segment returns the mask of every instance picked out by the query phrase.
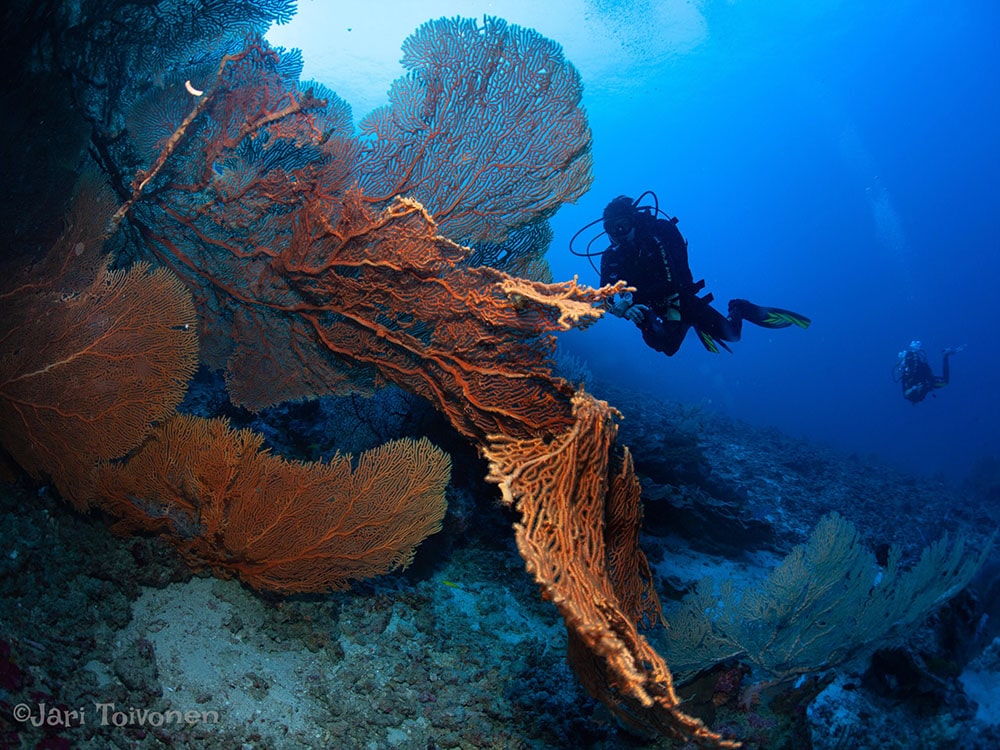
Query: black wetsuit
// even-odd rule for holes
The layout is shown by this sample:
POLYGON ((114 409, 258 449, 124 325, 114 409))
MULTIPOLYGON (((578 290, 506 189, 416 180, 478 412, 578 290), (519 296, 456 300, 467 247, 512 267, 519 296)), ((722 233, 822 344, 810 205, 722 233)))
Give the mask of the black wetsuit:
POLYGON ((649 346, 670 356, 676 353, 689 329, 694 327, 708 349, 715 342, 739 340, 743 318, 737 314, 727 318, 710 306, 711 295, 697 296, 705 282, 694 283, 688 261, 687 244, 676 225, 676 220, 657 219, 647 213, 638 213, 634 219, 634 235, 604 252, 601 263, 601 285, 608 285, 621 280, 636 288, 632 298, 633 303, 647 305, 650 311, 639 326, 645 341, 649 346))
POLYGON ((927 394, 948 384, 950 376, 949 358, 951 351, 945 351, 943 358, 943 369, 941 377, 934 375, 928 362, 926 352, 922 350, 915 351, 907 350, 903 356, 901 383, 904 398, 915 405, 924 399, 927 394))

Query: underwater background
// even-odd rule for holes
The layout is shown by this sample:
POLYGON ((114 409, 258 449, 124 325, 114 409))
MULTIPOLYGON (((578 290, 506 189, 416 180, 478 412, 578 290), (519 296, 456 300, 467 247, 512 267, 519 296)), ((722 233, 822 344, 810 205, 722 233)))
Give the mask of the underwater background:
POLYGON ((814 320, 809 332, 748 330, 732 356, 712 356, 692 338, 671 361, 644 346, 634 325, 610 319, 564 343, 595 370, 621 384, 834 445, 847 452, 876 455, 910 471, 960 479, 981 459, 997 458, 995 426, 1000 420, 994 284, 1000 276, 1000 239, 994 218, 1000 190, 995 174, 1000 161, 1000 49, 996 42, 1000 10, 989 2, 877 1, 763 2, 677 2, 586 0, 555 2, 454 2, 386 5, 395 36, 365 10, 335 9, 338 3, 302 3, 297 19, 270 32, 275 43, 304 49, 304 75, 325 82, 353 104, 356 118, 384 102, 398 43, 422 17, 489 13, 537 30, 558 42, 583 78, 583 100, 593 132, 594 185, 577 204, 564 207, 552 221, 555 237, 547 257, 555 278, 599 282, 586 261, 567 252, 570 238, 616 195, 655 191, 662 210, 679 218, 695 279, 704 278, 721 310, 731 297, 800 311, 814 320), (913 339, 922 341, 938 374, 942 348, 968 345, 952 362, 953 386, 912 408, 890 375, 897 356, 913 339))
MULTIPOLYGON (((710 354, 692 334, 673 358, 650 350, 632 324, 606 315, 584 330, 558 333, 557 372, 621 411, 619 441, 630 448, 643 498, 642 546, 669 627, 642 631, 676 674, 682 710, 747 748, 994 748, 1000 743, 1000 563, 994 534, 1000 523, 1000 402, 994 285, 999 279, 1000 9, 988 2, 552 0, 373 2, 299 0, 296 15, 266 32, 272 45, 302 51, 301 80, 317 80, 348 102, 354 123, 387 100, 405 39, 431 18, 496 16, 551 38, 580 73, 592 143, 593 186, 550 218, 553 238, 545 257, 555 281, 599 282, 587 259, 572 254, 601 230, 584 230, 614 196, 652 191, 688 240, 691 266, 722 310, 731 297, 799 311, 813 319, 808 330, 746 327, 732 353, 710 354), (819 645, 782 659, 757 646, 753 605, 777 601, 783 579, 793 601, 813 581, 850 582, 861 570, 861 589, 780 622, 773 634, 819 645), (951 359, 951 384, 916 406, 905 402, 892 372, 900 350, 921 339, 938 374, 943 347, 965 347, 951 359), (740 647, 704 654, 682 639, 698 629, 700 611, 740 647)), ((232 382, 202 366, 177 410, 256 431, 275 456, 310 462, 400 439, 427 437, 450 458, 446 515, 409 566, 330 593, 263 591, 224 565, 189 569, 169 533, 112 534, 114 511, 74 509, 46 477, 15 471, 0 487, 0 748, 688 748, 688 741, 627 731, 621 716, 587 693, 567 659, 567 628, 526 569, 511 527, 521 517, 501 502, 480 450, 425 400, 392 385, 368 399, 356 395, 289 401, 254 412, 233 403, 232 382), (172 710, 193 711, 190 721, 155 725, 172 710)), ((24 255, 28 204, 82 168, 51 158, 62 150, 99 161, 92 145, 57 118, 60 96, 26 96, 9 60, 3 97, 17 136, 4 139, 6 213, 22 217, 4 231, 4 256, 24 255)), ((274 0, 202 6, 238 18, 289 4, 274 0)), ((37 6, 77 23, 75 4, 37 6)), ((186 10, 187 0, 158 3, 164 17, 186 10)), ((5 16, 9 56, 18 19, 5 16)), ((61 204, 39 217, 61 227, 61 204)))

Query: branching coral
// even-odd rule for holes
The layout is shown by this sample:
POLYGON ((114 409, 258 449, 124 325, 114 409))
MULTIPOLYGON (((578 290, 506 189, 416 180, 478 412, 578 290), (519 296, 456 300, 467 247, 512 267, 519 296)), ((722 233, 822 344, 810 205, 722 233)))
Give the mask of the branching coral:
POLYGON ((350 583, 408 565, 419 542, 439 530, 446 506, 444 491, 450 475, 450 459, 426 440, 396 440, 361 454, 352 470, 350 456, 337 456, 328 463, 289 462, 261 450, 262 436, 249 430, 232 431, 224 421, 178 416, 154 431, 128 463, 102 465, 95 488, 103 506, 119 517, 117 532, 157 529, 196 567, 208 567, 225 575, 235 574, 254 587, 287 593, 345 589, 350 583))

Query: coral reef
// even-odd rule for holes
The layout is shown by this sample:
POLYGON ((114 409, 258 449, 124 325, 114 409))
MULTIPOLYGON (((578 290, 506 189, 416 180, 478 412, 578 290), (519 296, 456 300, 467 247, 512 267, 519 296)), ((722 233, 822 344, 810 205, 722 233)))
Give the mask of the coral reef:
MULTIPOLYGON (((505 527, 511 519, 480 486, 462 486, 481 495, 482 509, 469 525, 457 523, 458 503, 451 501, 443 531, 420 546, 411 568, 327 596, 263 597, 234 582, 194 576, 162 539, 111 537, 101 519, 74 513, 50 492, 25 481, 0 489, 3 555, 0 559, 1 639, 10 647, 0 675, 17 668, 22 686, 0 682, 0 728, 10 745, 31 747, 46 737, 62 738, 79 748, 109 747, 126 741, 141 747, 230 747, 253 742, 279 748, 341 746, 428 747, 664 748, 677 747, 666 739, 637 743, 582 689, 566 662, 566 631, 548 602, 541 600, 505 527), (220 721, 168 728, 100 726, 94 719, 94 701, 115 702, 119 708, 219 710, 220 721), (86 707, 91 713, 87 727, 35 727, 10 721, 12 707, 34 695, 66 708, 86 707)), ((976 718, 980 698, 958 678, 966 666, 938 616, 921 625, 904 647, 911 666, 882 652, 868 669, 833 672, 834 680, 772 690, 735 663, 676 689, 687 711, 740 737, 748 748, 803 747, 986 747, 995 746, 1000 726, 976 718), (957 657, 959 663, 945 672, 933 662, 957 657)), ((727 470, 728 481, 747 482, 782 465, 773 448, 774 435, 702 412, 698 442, 708 455, 731 443, 736 429, 745 460, 727 470)), ((720 564, 716 557, 686 548, 686 539, 645 534, 640 544, 657 563, 652 572, 662 599, 669 597, 668 578, 697 581, 684 565, 685 555, 705 566, 720 564)), ((786 437, 783 449, 822 457, 825 472, 849 472, 856 460, 786 437)), ((768 566, 748 544, 732 573, 748 580, 760 578, 768 566)), ((875 471, 856 485, 867 492, 878 489, 890 468, 871 461, 875 471)), ((784 469, 788 484, 775 483, 773 493, 808 482, 815 472, 784 469)), ((968 663, 968 679, 979 673, 987 686, 994 664, 989 655, 968 663)), ((955 602, 944 611, 974 624, 979 617, 971 601, 955 602)), ((779 528, 778 545, 800 542, 794 527, 779 528)), ((834 491, 817 498, 849 514, 834 491)), ((645 403, 650 413, 669 414, 675 405, 645 403)), ((886 498, 896 508, 903 494, 886 498)))
MULTIPOLYGON (((300 58, 271 48, 257 35, 268 18, 282 18, 288 3, 81 3, 73 20, 59 15, 29 60, 62 70, 91 134, 89 156, 103 168, 119 199, 106 242, 60 240, 50 260, 15 278, 10 299, 27 311, 81 304, 83 325, 42 326, 38 341, 3 339, 3 418, 6 449, 37 478, 46 476, 77 506, 94 505, 119 517, 118 527, 160 532, 162 539, 97 544, 92 519, 52 514, 48 493, 26 484, 5 501, 33 514, 12 527, 4 599, 13 603, 0 635, 6 704, 49 706, 54 720, 13 724, 5 710, 1 730, 15 741, 107 745, 109 741, 194 746, 256 743, 288 747, 368 744, 464 747, 630 743, 618 729, 584 719, 595 712, 553 654, 565 647, 582 686, 625 725, 663 744, 678 739, 713 745, 775 746, 806 735, 805 709, 831 682, 814 674, 792 687, 747 683, 757 676, 738 663, 721 663, 710 672, 708 700, 696 701, 675 682, 661 653, 660 598, 690 587, 684 545, 661 542, 647 559, 640 543, 640 489, 687 521, 686 534, 711 540, 742 530, 727 548, 744 552, 733 571, 759 553, 744 546, 766 531, 765 554, 788 550, 821 517, 819 505, 863 504, 872 483, 834 461, 813 462, 812 449, 788 445, 781 461, 761 461, 745 428, 733 425, 714 446, 703 444, 704 425, 668 423, 657 448, 636 455, 618 446, 615 410, 553 374, 554 332, 586 327, 600 316, 600 303, 618 290, 544 281, 545 219, 589 186, 590 141, 576 73, 549 39, 495 19, 434 21, 421 27, 403 46, 409 74, 393 86, 390 105, 363 119, 361 138, 352 133, 349 107, 321 86, 299 83, 300 58), (180 578, 165 541, 199 566, 283 593, 324 590, 411 562, 417 542, 441 524, 448 460, 426 442, 403 438, 378 453, 302 465, 261 451, 263 436, 200 416, 170 416, 193 369, 192 300, 205 369, 224 371, 226 392, 203 401, 272 426, 288 400, 374 395, 391 383, 442 413, 449 442, 459 434, 484 454, 514 526, 517 549, 566 624, 566 642, 521 581, 508 583, 512 548, 498 548, 468 511, 472 483, 446 491, 464 504, 444 526, 455 554, 356 588, 357 594, 280 600, 204 579, 155 593, 138 586, 180 578), (157 386, 111 449, 39 431, 21 402, 48 405, 38 393, 100 407, 102 394, 125 392, 135 374, 157 386), (101 304, 134 311, 136 288, 115 296, 117 279, 153 278, 172 303, 117 318, 101 304), (127 368, 67 372, 59 365, 102 350, 107 343, 127 368), (84 722, 75 711, 109 701, 127 709, 120 726, 84 722), (62 262, 78 256, 88 283, 61 295, 62 262), (836 486, 800 511, 788 501, 835 474, 836 486), (183 712, 199 717, 167 730, 135 717, 183 712), (64 605, 70 614, 52 636, 34 632, 64 605), (162 363, 140 342, 173 342, 162 363), (42 356, 32 367, 16 365, 30 342, 42 356), (47 585, 73 601, 30 600, 47 585), (172 33, 163 47, 151 48, 152 33, 172 33), (700 535, 697 526, 724 517, 714 532, 700 535), (27 400, 14 385, 41 382, 27 400), (124 26, 106 21, 128 5, 124 26), (96 247, 113 251, 111 271, 96 247), (27 444, 48 454, 33 463, 27 444), (66 533, 90 525, 85 539, 66 533), (161 619, 160 606, 182 616, 161 619)), ((915 545, 895 547, 886 522, 885 566, 907 561, 915 545)), ((877 653, 869 683, 909 666, 877 653)))

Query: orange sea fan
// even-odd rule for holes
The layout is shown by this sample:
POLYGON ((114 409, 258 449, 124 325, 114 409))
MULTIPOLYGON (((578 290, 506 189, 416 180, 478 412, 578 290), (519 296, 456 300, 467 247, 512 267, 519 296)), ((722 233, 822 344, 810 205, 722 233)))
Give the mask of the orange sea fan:
POLYGON ((34 267, 8 270, 11 285, 0 297, 0 442, 19 465, 35 477, 50 477, 65 498, 81 509, 88 504, 90 474, 97 460, 121 457, 139 443, 152 423, 167 416, 182 399, 197 362, 196 318, 189 291, 169 271, 140 264, 121 270, 109 270, 101 254, 103 224, 109 214, 107 199, 96 182, 84 179, 68 218, 67 230, 46 257, 34 267))
POLYGON ((154 431, 136 454, 123 464, 103 464, 96 485, 102 507, 120 518, 114 530, 122 534, 144 529, 162 533, 194 567, 208 567, 223 575, 236 575, 253 587, 286 593, 346 589, 352 581, 378 575, 409 564, 419 542, 440 529, 446 506, 444 491, 450 476, 450 457, 427 440, 399 439, 360 454, 353 470, 350 457, 336 455, 330 462, 290 462, 261 449, 262 435, 249 430, 231 430, 227 421, 178 415, 154 431))

